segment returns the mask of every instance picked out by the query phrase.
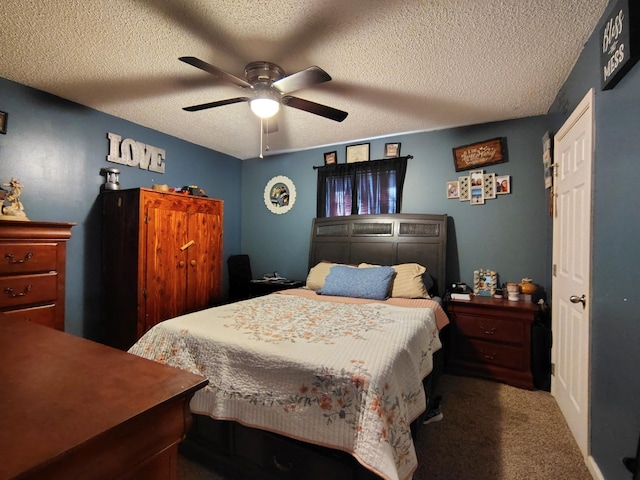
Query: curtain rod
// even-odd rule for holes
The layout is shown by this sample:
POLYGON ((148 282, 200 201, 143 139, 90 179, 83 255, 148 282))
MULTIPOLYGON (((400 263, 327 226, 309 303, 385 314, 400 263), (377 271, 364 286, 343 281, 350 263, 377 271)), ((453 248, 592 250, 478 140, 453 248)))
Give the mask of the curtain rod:
MULTIPOLYGON (((400 159, 414 159, 413 155, 405 155, 407 156, 395 157, 387 158, 372 160, 368 160, 371 161, 387 160, 400 159)), ((337 164, 330 164, 332 165, 314 166, 313 167, 314 170, 325 167, 329 166, 330 167, 334 165, 339 165, 337 164)))

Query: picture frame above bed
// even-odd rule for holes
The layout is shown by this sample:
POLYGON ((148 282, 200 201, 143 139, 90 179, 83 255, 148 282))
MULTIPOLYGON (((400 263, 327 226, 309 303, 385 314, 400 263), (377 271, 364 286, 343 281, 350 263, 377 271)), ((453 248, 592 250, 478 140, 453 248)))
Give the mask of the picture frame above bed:
POLYGON ((324 165, 332 165, 337 164, 337 151, 330 151, 332 152, 328 152, 324 153, 324 165))
POLYGON ((384 156, 387 158, 393 158, 400 157, 400 155, 401 143, 385 143, 385 149, 384 156))
POLYGON ((361 144, 350 145, 346 147, 346 163, 352 163, 370 160, 370 143, 363 143, 361 144))

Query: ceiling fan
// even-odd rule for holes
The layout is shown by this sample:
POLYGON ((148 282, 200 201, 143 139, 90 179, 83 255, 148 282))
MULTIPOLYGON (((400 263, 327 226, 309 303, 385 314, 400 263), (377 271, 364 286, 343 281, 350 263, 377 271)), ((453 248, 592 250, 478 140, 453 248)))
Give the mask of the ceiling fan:
MULTIPOLYGON (((247 96, 239 97, 191 106, 182 108, 187 111, 192 112, 242 102, 249 102, 253 112, 262 119, 273 117, 278 111, 281 104, 301 110, 339 122, 343 121, 348 116, 347 112, 324 105, 290 95, 292 92, 331 80, 331 76, 319 67, 313 66, 287 76, 281 67, 273 63, 262 61, 251 62, 245 68, 245 80, 226 72, 195 57, 185 56, 178 59, 209 73, 220 79, 247 90, 247 96)), ((269 131, 277 131, 277 126, 269 131)))

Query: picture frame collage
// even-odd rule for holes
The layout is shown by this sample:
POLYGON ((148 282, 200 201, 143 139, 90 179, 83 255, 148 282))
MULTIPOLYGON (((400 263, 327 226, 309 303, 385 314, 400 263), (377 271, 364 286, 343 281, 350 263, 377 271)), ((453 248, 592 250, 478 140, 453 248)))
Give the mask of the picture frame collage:
POLYGON ((482 170, 470 170, 468 175, 459 177, 458 180, 450 181, 446 181, 446 194, 448 199, 457 199, 460 201, 469 201, 471 205, 480 205, 484 204, 486 200, 495 199, 499 195, 507 194, 511 193, 511 180, 510 175, 498 175, 495 173, 486 173, 482 170))
POLYGON ((446 182, 446 194, 448 199, 457 199, 461 201, 469 201, 471 205, 485 205, 485 200, 494 199, 499 195, 511 193, 511 179, 509 175, 499 175, 495 173, 485 173, 481 167, 507 162, 508 158, 506 137, 500 137, 452 148, 456 173, 467 169, 468 174, 460 177, 456 180, 446 182))

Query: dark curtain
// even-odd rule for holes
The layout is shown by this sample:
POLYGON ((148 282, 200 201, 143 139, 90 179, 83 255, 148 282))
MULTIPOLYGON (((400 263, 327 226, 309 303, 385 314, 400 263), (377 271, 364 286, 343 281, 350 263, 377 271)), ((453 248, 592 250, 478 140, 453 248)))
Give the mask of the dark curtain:
POLYGON ((318 168, 317 193, 317 218, 358 214, 401 213, 403 186, 406 174, 407 161, 408 157, 394 158, 346 164, 334 164, 318 168))

